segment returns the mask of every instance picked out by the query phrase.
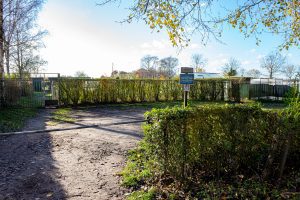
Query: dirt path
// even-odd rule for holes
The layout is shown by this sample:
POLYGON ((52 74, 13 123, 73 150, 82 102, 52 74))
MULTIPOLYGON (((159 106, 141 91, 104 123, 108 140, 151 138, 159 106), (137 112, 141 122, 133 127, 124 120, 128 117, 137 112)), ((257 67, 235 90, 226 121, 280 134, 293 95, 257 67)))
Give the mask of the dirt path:
MULTIPOLYGON (((9 136, 10 137, 0 137, 0 200, 5 199, 91 199, 124 199, 125 195, 128 191, 124 188, 120 187, 120 177, 116 176, 124 164, 127 151, 135 146, 141 137, 141 123, 112 126, 103 126, 95 128, 38 134, 9 136)), ((72 111, 72 116, 76 118, 76 124, 60 124, 50 127, 46 123, 51 115, 50 111, 45 110, 41 111, 38 117, 29 121, 24 130, 63 128, 83 125, 100 124, 106 124, 143 119, 143 114, 145 110, 140 109, 130 110, 104 109, 97 109, 92 109, 72 111)))

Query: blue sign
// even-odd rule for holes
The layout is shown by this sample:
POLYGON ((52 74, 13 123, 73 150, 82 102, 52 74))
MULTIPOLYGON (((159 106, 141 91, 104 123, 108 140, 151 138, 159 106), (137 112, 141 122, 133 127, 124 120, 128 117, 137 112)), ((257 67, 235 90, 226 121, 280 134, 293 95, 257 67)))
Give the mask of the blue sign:
POLYGON ((180 74, 180 84, 193 84, 194 82, 194 74, 180 74))

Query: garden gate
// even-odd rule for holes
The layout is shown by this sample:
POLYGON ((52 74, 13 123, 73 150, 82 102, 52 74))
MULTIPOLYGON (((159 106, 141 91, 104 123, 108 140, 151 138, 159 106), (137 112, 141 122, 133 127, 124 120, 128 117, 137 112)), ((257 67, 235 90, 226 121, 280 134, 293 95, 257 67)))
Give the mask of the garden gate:
POLYGON ((55 106, 59 104, 59 89, 60 73, 32 73, 20 78, 17 76, 11 75, 11 78, 4 79, 4 97, 5 105, 9 107, 36 107, 55 106))

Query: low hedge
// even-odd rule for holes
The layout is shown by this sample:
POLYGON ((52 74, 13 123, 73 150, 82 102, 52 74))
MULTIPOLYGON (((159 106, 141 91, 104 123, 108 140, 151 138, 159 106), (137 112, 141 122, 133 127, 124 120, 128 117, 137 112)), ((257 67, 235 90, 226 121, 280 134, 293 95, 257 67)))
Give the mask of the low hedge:
POLYGON ((283 157, 288 142, 290 147, 288 150, 288 156, 285 167, 299 169, 300 163, 300 139, 299 135, 300 131, 300 126, 299 121, 286 120, 285 113, 280 114, 273 112, 262 110, 259 106, 229 105, 209 105, 195 108, 183 108, 179 107, 163 109, 155 109, 147 113, 146 116, 151 122, 144 126, 145 138, 147 153, 154 162, 156 168, 158 168, 166 174, 171 175, 174 179, 185 182, 197 178, 199 174, 203 177, 230 177, 241 174, 247 176, 258 175, 265 178, 270 177, 278 177, 282 163, 283 157))

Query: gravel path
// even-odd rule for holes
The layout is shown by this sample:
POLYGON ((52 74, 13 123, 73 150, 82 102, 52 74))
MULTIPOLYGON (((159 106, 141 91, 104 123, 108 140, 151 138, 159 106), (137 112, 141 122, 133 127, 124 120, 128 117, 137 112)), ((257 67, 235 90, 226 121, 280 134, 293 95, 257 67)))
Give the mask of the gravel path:
MULTIPOLYGON (((128 191, 120 186, 120 177, 117 176, 125 162, 126 153, 129 149, 134 148, 136 144, 141 138, 141 123, 129 124, 105 126, 94 128, 37 134, 33 134, 9 136, 0 136, 0 200, 5 199, 80 199, 104 199, 124 199, 125 195, 128 191)), ((75 126, 97 124, 107 124, 138 120, 143 120, 143 113, 146 111, 141 109, 126 110, 95 108, 94 109, 76 110, 72 110, 72 116, 77 119, 75 124, 60 123, 54 126, 48 126, 47 123, 51 114, 52 110, 41 110, 38 116, 28 122, 24 130, 30 130, 73 127, 75 126)))

